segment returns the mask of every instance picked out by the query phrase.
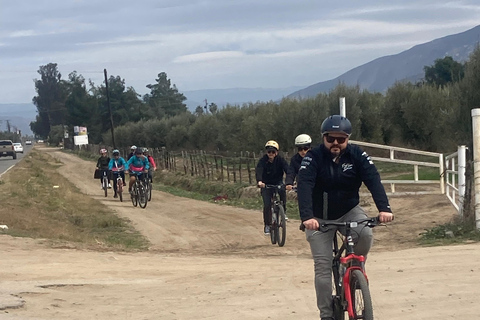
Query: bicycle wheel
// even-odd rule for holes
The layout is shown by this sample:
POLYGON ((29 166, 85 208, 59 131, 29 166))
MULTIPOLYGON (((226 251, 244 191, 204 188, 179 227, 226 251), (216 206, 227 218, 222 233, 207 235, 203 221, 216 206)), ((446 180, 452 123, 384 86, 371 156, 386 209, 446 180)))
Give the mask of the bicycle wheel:
POLYGON ((141 208, 145 208, 146 207, 148 202, 148 198, 147 191, 143 183, 140 183, 138 186, 138 199, 139 205, 141 208))
POLYGON ((277 242, 280 247, 284 246, 286 238, 286 219, 285 212, 283 206, 279 206, 278 210, 277 237, 277 242))
POLYGON ((358 270, 353 270, 351 274, 350 283, 350 295, 351 295, 354 317, 349 319, 354 319, 373 320, 373 310, 370 292, 369 290, 368 283, 362 271, 358 270))
POLYGON ((147 187, 148 201, 151 201, 152 193, 152 184, 149 177, 148 179, 147 177, 147 187))
POLYGON ((135 208, 138 204, 138 193, 137 184, 135 183, 132 188, 131 201, 132 199, 133 206, 135 206, 135 208))
POLYGON ((277 215, 273 209, 272 207, 272 222, 270 228, 270 232, 271 242, 272 244, 276 244, 278 239, 278 232, 277 219, 277 215))
POLYGON ((119 179, 117 179, 117 194, 119 198, 120 201, 123 202, 123 182, 121 178, 119 179))
POLYGON ((108 180, 106 176, 104 176, 102 182, 102 186, 104 190, 104 194, 106 198, 107 196, 108 184, 108 180))

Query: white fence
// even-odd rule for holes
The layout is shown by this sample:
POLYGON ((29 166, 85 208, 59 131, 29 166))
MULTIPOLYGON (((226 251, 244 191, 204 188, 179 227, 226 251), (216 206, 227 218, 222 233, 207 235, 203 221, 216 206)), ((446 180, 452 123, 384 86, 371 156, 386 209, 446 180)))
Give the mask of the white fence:
POLYGON ((466 168, 466 146, 459 146, 458 151, 445 157, 446 165, 445 175, 446 185, 446 194, 448 198, 459 213, 462 216, 464 198, 465 194, 466 178, 465 174, 466 168))
MULTIPOLYGON (((384 149, 389 151, 389 158, 384 157, 370 156, 372 160, 383 162, 412 165, 413 173, 413 180, 382 180, 382 184, 390 184, 392 194, 396 192, 395 187, 398 184, 437 184, 439 188, 435 193, 445 194, 445 182, 443 178, 444 163, 443 158, 443 154, 439 153, 429 152, 411 149, 389 146, 363 142, 351 140, 349 142, 356 145, 379 149, 384 149), (419 166, 431 167, 438 168, 438 180, 420 180, 418 172, 419 166), (434 162, 430 162, 398 159, 395 154, 399 152, 430 157, 432 157, 434 162)), ((424 193, 432 193, 428 191, 424 193)))

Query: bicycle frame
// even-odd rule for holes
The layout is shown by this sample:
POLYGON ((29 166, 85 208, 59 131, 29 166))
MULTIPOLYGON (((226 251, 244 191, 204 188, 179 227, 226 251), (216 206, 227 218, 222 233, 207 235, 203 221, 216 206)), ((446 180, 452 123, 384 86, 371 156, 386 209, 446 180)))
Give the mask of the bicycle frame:
POLYGON ((365 256, 354 254, 354 244, 351 232, 351 228, 355 228, 359 224, 365 223, 365 227, 374 227, 379 223, 377 218, 369 218, 354 222, 342 222, 326 221, 321 224, 322 227, 333 226, 344 228, 345 232, 344 234, 338 230, 335 233, 333 241, 333 253, 334 257, 332 263, 332 269, 336 293, 336 299, 340 299, 340 301, 334 301, 334 304, 340 302, 341 307, 346 310, 350 319, 355 319, 356 314, 354 308, 352 298, 351 278, 354 270, 358 270, 363 274, 368 285, 368 278, 364 268, 365 264, 365 256), (339 235, 343 242, 340 248, 338 246, 338 240, 337 236, 339 235))
POLYGON ((268 189, 273 189, 271 200, 271 212, 272 216, 271 219, 272 223, 270 232, 271 240, 272 244, 277 244, 281 247, 285 244, 286 232, 285 211, 282 216, 279 211, 283 211, 283 202, 279 198, 279 190, 285 186, 282 184, 280 185, 266 185, 265 188, 268 189))

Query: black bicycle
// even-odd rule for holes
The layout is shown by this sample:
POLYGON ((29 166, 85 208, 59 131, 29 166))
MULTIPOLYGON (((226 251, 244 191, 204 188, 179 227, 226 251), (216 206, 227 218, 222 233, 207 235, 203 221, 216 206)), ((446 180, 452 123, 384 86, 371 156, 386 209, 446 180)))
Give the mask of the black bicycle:
MULTIPOLYGON (((134 174, 135 176, 135 181, 132 187, 132 192, 131 197, 132 203, 135 207, 138 205, 142 208, 146 207, 148 202, 148 198, 147 191, 144 180, 140 178, 138 174, 134 174)), ((144 173, 143 176, 145 175, 144 173)))
POLYGON ((352 236, 352 229, 360 225, 372 228, 380 224, 377 216, 373 218, 368 218, 357 221, 340 222, 332 221, 323 221, 319 227, 322 228, 330 226, 334 226, 338 228, 333 240, 333 254, 332 271, 333 277, 332 290, 333 308, 335 320, 354 319, 373 320, 373 307, 369 288, 367 275, 365 269, 365 256, 354 254, 354 244, 352 236), (339 240, 341 244, 339 247, 339 240))
POLYGON ((278 185, 265 185, 265 189, 271 189, 273 190, 271 202, 271 214, 272 218, 271 223, 270 230, 271 244, 277 244, 281 247, 284 246, 286 238, 286 218, 285 211, 283 205, 283 201, 280 201, 279 190, 286 187, 282 184, 278 185))

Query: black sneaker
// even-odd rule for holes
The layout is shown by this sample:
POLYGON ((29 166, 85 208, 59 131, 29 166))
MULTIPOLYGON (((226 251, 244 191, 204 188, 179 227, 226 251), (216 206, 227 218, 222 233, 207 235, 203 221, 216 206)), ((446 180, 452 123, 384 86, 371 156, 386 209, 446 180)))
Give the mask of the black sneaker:
POLYGON ((118 196, 115 192, 114 197, 114 198, 118 198, 118 196))
POLYGON ((270 233, 270 226, 266 225, 264 228, 264 233, 265 235, 269 235, 270 233))

